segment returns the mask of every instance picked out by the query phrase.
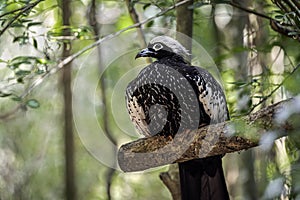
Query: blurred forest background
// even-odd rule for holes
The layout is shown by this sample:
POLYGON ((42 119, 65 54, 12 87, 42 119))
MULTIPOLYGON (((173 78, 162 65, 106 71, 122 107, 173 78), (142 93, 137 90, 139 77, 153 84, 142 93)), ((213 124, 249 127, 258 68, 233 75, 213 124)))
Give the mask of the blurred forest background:
MULTIPOLYGON (((130 123, 124 104, 124 87, 137 74, 139 70, 130 71, 136 63, 145 65, 145 60, 134 61, 134 56, 153 36, 165 34, 175 37, 176 30, 190 32, 195 42, 201 44, 211 57, 218 68, 227 97, 231 118, 237 118, 276 102, 292 97, 296 99, 294 108, 284 112, 284 118, 292 117, 295 124, 299 123, 300 101, 300 73, 299 69, 300 55, 300 4, 298 0, 278 0, 232 1, 228 0, 202 1, 184 1, 186 7, 193 16, 193 21, 184 14, 177 15, 179 11, 177 7, 182 1, 133 0, 115 1, 83 0, 2 0, 0 6, 0 199, 117 199, 127 200, 145 199, 149 200, 162 199, 171 199, 171 195, 159 178, 160 173, 167 170, 167 166, 139 173, 123 173, 115 167, 117 146, 138 138, 133 127, 126 128, 130 123), (190 23, 191 30, 178 26, 190 23), (94 131, 104 134, 87 135, 94 131)), ((295 130, 290 136, 275 140, 278 133, 274 129, 266 134, 261 146, 244 152, 229 154, 224 157, 225 174, 231 198, 235 200, 242 199, 250 200, 263 199, 300 199, 300 174, 299 151, 300 143, 299 130, 295 130)), ((193 49, 193 59, 197 61, 197 48, 193 49)))

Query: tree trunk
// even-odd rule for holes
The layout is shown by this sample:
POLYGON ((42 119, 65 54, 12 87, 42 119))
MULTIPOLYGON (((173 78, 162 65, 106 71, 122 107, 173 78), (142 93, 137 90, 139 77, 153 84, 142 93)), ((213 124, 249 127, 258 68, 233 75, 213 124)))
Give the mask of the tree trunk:
MULTIPOLYGON (((110 129, 109 122, 110 115, 109 117, 109 115, 106 97, 107 97, 107 93, 106 90, 107 88, 105 80, 105 73, 104 71, 105 69, 103 65, 102 58, 102 50, 100 45, 98 45, 97 48, 97 59, 98 57, 97 65, 99 69, 99 74, 101 74, 100 81, 99 79, 100 85, 100 95, 103 106, 102 105, 101 113, 103 121, 102 124, 104 131, 105 134, 114 145, 115 147, 113 152, 117 152, 117 142, 112 133, 110 129)), ((100 39, 101 29, 101 24, 98 23, 96 19, 97 11, 97 7, 96 0, 92 0, 91 2, 89 16, 89 23, 90 25, 93 29, 95 36, 95 41, 98 41, 100 39)), ((115 167, 112 167, 113 168, 108 168, 106 175, 106 189, 107 199, 110 200, 112 199, 111 190, 112 183, 114 174, 115 174, 115 167)), ((118 164, 114 163, 115 166, 118 164)))
MULTIPOLYGON (((176 38, 192 55, 192 46, 193 26, 193 9, 188 9, 189 6, 193 5, 193 1, 189 2, 176 8, 176 38)), ((160 174, 160 178, 162 181, 166 186, 170 192, 172 196, 173 200, 181 200, 181 193, 180 182, 178 165, 170 165, 168 171, 160 174)), ((180 2, 183 0, 179 0, 176 2, 180 2)), ((191 60, 191 57, 188 59, 191 60)))
MULTIPOLYGON (((188 51, 189 49, 190 54, 192 54, 192 47, 193 27, 193 9, 188 9, 190 8, 188 7, 193 5, 193 1, 188 2, 176 8, 176 38, 188 51)), ((180 2, 183 0, 179 0, 176 2, 180 2)))
MULTIPOLYGON (((65 194, 67 200, 76 200, 77 198, 76 193, 75 176, 74 153, 74 136, 73 129, 72 106, 72 102, 71 79, 71 63, 68 63, 63 69, 62 85, 63 89, 64 107, 64 120, 65 150, 65 194)), ((70 4, 70 0, 62 0, 63 25, 67 27, 71 25, 69 21, 71 15, 70 4)), ((63 52, 62 56, 65 58, 71 55, 70 49, 72 44, 64 42, 63 45, 63 52)), ((64 35, 67 36, 71 34, 68 28, 64 29, 64 35)))

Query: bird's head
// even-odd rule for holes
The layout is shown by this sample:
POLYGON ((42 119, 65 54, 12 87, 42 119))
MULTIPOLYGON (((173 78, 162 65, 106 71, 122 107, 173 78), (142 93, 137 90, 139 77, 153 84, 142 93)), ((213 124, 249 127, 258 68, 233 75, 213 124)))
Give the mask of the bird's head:
POLYGON ((184 47, 177 41, 167 36, 157 36, 151 40, 146 48, 142 50, 137 54, 135 58, 144 57, 151 57, 159 59, 166 57, 171 56, 175 54, 182 57, 185 60, 187 60, 190 54, 189 54, 188 50, 184 47))

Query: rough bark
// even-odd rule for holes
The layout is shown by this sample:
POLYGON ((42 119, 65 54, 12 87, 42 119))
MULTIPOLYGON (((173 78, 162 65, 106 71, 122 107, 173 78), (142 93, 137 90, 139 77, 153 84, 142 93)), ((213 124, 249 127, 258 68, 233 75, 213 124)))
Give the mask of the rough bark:
POLYGON ((168 164, 182 162, 194 159, 207 157, 217 155, 222 155, 228 153, 245 150, 257 146, 262 135, 268 131, 275 130, 282 136, 287 135, 289 131, 293 130, 292 125, 287 122, 276 123, 274 119, 275 115, 289 102, 293 100, 286 100, 267 107, 240 119, 207 126, 194 130, 186 130, 185 132, 179 133, 173 138, 156 135, 152 137, 139 139, 133 142, 121 146, 119 150, 118 157, 119 165, 122 170, 126 172, 140 171, 143 170, 168 164))

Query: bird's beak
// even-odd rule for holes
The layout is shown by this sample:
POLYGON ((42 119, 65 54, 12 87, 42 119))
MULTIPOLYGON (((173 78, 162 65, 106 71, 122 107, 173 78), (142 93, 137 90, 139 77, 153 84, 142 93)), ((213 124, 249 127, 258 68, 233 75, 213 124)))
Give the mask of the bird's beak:
POLYGON ((142 50, 136 55, 135 59, 136 59, 140 57, 151 57, 155 55, 157 53, 152 50, 148 48, 146 48, 142 50))

